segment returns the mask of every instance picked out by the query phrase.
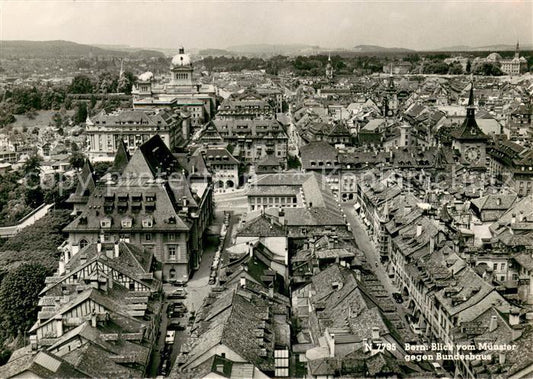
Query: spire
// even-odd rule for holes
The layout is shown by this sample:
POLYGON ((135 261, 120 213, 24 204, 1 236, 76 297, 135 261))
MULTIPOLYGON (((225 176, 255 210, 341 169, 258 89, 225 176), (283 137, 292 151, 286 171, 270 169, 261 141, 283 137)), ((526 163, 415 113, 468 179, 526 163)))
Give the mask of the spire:
POLYGON ((515 58, 519 58, 520 52, 519 41, 517 40, 515 51, 515 58))
POLYGON ((328 54, 328 62, 331 62, 331 55, 329 51, 328 54))
POLYGON ((123 59, 121 59, 121 63, 119 75, 119 78, 122 78, 124 75, 123 63, 123 59))
POLYGON ((469 95, 468 106, 466 107, 470 108, 473 108, 474 106, 474 84, 473 77, 471 81, 471 86, 469 95))

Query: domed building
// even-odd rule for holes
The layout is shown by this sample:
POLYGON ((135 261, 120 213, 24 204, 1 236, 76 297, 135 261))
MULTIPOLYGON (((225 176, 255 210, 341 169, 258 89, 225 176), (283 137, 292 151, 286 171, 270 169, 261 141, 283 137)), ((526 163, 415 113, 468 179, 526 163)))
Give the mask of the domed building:
POLYGON ((184 48, 180 48, 179 53, 172 58, 171 63, 170 72, 171 70, 171 79, 170 86, 185 86, 189 87, 193 84, 192 82, 193 68, 190 56, 184 52, 184 48))
POLYGON ((151 72, 147 72, 139 76, 137 84, 132 90, 134 109, 170 108, 181 111, 181 116, 190 118, 191 128, 200 127, 209 121, 215 110, 215 88, 211 85, 203 85, 199 83, 194 83, 193 75, 194 69, 190 55, 186 53, 184 48, 180 47, 177 54, 173 56, 170 62, 169 73, 169 81, 157 80, 151 72))

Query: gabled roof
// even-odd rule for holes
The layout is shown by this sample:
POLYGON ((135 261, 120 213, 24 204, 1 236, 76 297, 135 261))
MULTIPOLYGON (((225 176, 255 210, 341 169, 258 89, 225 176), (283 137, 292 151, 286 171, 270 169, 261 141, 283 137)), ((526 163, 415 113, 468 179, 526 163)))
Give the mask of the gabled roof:
POLYGON ((178 160, 171 152, 159 135, 156 134, 137 149, 125 167, 123 172, 123 176, 132 175, 150 175, 153 179, 164 174, 168 176, 174 173, 174 174, 185 173, 185 168, 181 166, 178 160))
POLYGON ((260 214, 259 216, 252 220, 248 221, 240 231, 235 235, 238 237, 284 237, 286 234, 284 230, 278 223, 274 223, 269 217, 264 214, 260 214))
POLYGON ((121 138, 119 141, 113 164, 109 171, 109 172, 113 173, 117 173, 121 174, 129 162, 130 158, 127 148, 123 139, 121 138))
POLYGON ((14 352, 7 363, 0 367, 0 375, 4 378, 18 377, 20 375, 42 378, 88 378, 90 375, 76 368, 64 359, 46 351, 42 351, 35 353, 28 345, 14 352))

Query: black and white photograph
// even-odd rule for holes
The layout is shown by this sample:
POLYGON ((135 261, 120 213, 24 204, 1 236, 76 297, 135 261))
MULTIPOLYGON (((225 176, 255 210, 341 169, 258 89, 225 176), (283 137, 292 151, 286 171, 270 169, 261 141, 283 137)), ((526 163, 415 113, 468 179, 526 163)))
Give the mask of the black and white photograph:
POLYGON ((533 0, 0 0, 0 378, 197 379, 533 379, 533 0))

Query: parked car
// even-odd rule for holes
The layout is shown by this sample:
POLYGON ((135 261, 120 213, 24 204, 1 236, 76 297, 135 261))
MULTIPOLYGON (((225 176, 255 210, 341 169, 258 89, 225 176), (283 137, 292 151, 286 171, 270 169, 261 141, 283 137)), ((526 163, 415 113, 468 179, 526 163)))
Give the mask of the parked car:
POLYGON ((170 321, 167 328, 170 330, 185 330, 188 322, 183 319, 174 319, 170 321))
POLYGON ((166 336, 165 339, 165 343, 168 344, 173 344, 174 342, 175 335, 175 331, 173 330, 167 330, 166 336))
POLYGON ((187 281, 185 280, 177 279, 179 280, 175 280, 173 284, 176 286, 180 287, 184 287, 187 286, 187 281))
POLYGON ((168 374, 170 363, 168 359, 164 359, 162 363, 160 369, 160 374, 164 376, 167 376, 168 374))
POLYGON ((394 299, 397 303, 403 303, 403 298, 400 293, 393 293, 392 295, 394 299))
POLYGON ((187 291, 183 288, 178 288, 170 293, 167 297, 169 298, 167 299, 183 299, 186 297, 187 293, 187 291))

